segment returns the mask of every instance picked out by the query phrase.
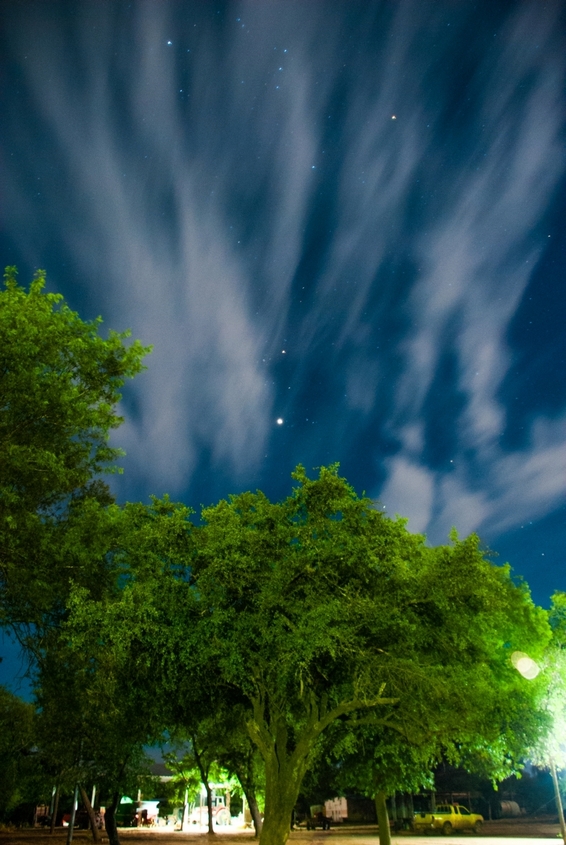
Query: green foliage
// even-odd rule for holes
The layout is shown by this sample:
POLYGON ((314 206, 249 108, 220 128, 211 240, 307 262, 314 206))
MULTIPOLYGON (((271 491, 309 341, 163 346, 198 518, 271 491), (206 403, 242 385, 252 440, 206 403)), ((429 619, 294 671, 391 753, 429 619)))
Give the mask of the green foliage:
POLYGON ((107 340, 99 335, 101 319, 85 322, 64 303, 61 295, 44 293, 45 273, 37 271, 28 293, 16 284, 15 268, 7 268, 5 279, 6 290, 0 294, 0 331, 3 341, 0 351, 0 391, 1 401, 0 434, 4 505, 27 506, 28 510, 49 510, 63 498, 85 488, 94 476, 104 469, 108 470, 122 451, 108 446, 108 433, 123 421, 114 410, 125 380, 140 372, 142 356, 148 351, 137 341, 126 347, 123 342, 130 334, 110 331, 107 340))
MULTIPOLYGON (((106 505, 111 499, 108 489, 97 477, 101 472, 116 471, 115 461, 122 452, 108 444, 109 433, 123 421, 114 411, 124 382, 142 369, 142 358, 149 350, 136 341, 126 346, 127 333, 109 332, 106 340, 100 336, 101 320, 84 321, 65 304, 61 295, 44 292, 45 274, 38 270, 27 292, 16 283, 16 268, 6 269, 4 291, 0 292, 0 456, 0 623, 42 626, 58 600, 64 601, 70 579, 80 568, 80 562, 71 554, 71 560, 62 561, 61 540, 69 521, 73 529, 90 499, 106 505)), ((93 523, 89 512, 86 523, 93 523)))
MULTIPOLYGON (((240 494, 202 511, 202 525, 192 526, 189 510, 166 500, 126 507, 122 516, 128 527, 111 557, 120 574, 119 588, 94 601, 85 590, 74 593, 69 624, 75 648, 131 666, 129 701, 136 683, 165 726, 196 736, 231 709, 262 758, 265 775, 265 818, 261 842, 282 845, 288 836, 290 814, 306 771, 322 757, 324 735, 331 729, 343 754, 356 754, 367 789, 378 793, 422 783, 441 754, 450 760, 488 769, 494 778, 511 772, 518 755, 540 728, 532 713, 542 685, 525 685, 512 666, 509 655, 518 648, 540 657, 551 637, 546 614, 533 605, 526 587, 513 583, 508 568, 492 565, 474 536, 437 548, 426 547, 423 536, 409 534, 403 520, 389 520, 338 476, 336 467, 323 468, 313 480, 299 466, 294 476, 298 483, 289 499, 273 504, 262 492, 240 494)), ((238 753, 217 741, 206 751, 210 759, 233 755, 231 770, 238 753)))
POLYGON ((23 802, 36 801, 41 797, 41 790, 44 786, 34 758, 34 742, 36 737, 33 706, 20 699, 5 688, 0 685, 0 821, 6 821, 11 811, 23 802))
POLYGON ((185 801, 195 802, 200 794, 201 781, 200 772, 193 755, 187 752, 181 754, 177 751, 170 751, 163 755, 164 762, 172 775, 172 779, 168 784, 167 799, 170 804, 182 805, 185 801))
POLYGON ((549 619, 553 635, 553 645, 556 650, 562 651, 566 651, 566 592, 556 591, 552 597, 552 603, 549 615, 549 619))
POLYGON ((77 781, 88 784, 95 783, 104 801, 108 801, 117 790, 120 794, 137 793, 140 775, 148 776, 152 762, 144 750, 144 744, 153 741, 152 715, 137 683, 132 684, 132 671, 109 653, 92 650, 85 652, 68 639, 69 631, 64 628, 58 644, 51 642, 49 650, 39 663, 37 697, 38 750, 42 764, 52 781, 70 792, 77 781))
POLYGON ((553 760, 558 769, 566 769, 566 592, 554 592, 548 617, 553 635, 545 654, 538 662, 542 670, 536 681, 522 679, 523 684, 530 686, 535 683, 544 686, 544 695, 541 706, 542 715, 546 720, 546 731, 541 734, 531 748, 530 757, 535 764, 543 768, 548 768, 553 760))
POLYGON ((191 571, 200 610, 187 631, 186 647, 198 664, 201 660, 227 690, 237 690, 248 709, 247 728, 266 765, 266 841, 285 839, 273 817, 283 818, 307 769, 317 758, 323 733, 334 723, 349 732, 365 721, 373 733, 370 768, 373 791, 407 787, 428 777, 432 763, 443 753, 453 760, 482 757, 495 777, 505 776, 537 727, 530 716, 536 689, 524 687, 510 663, 510 653, 520 646, 540 655, 550 637, 545 613, 533 605, 527 590, 512 581, 508 568, 494 566, 484 555, 475 536, 442 547, 428 548, 421 536, 409 534, 402 520, 390 521, 338 476, 336 467, 322 468, 314 481, 299 467, 293 477, 300 483, 286 501, 272 504, 262 493, 244 493, 203 511, 204 525, 196 538, 198 550, 191 571))
MULTIPOLYGON (((161 677, 152 660, 168 661, 169 632, 156 624, 154 605, 165 599, 165 592, 153 592, 156 575, 176 571, 191 554, 189 509, 175 505, 166 498, 145 506, 140 504, 112 505, 102 508, 89 507, 94 512, 93 538, 84 551, 83 570, 101 567, 105 581, 87 587, 78 585, 72 588, 67 604, 68 617, 47 633, 38 652, 37 699, 42 738, 40 750, 55 780, 70 786, 78 779, 96 785, 107 796, 137 791, 139 774, 147 773, 150 762, 143 749, 161 738, 169 711, 166 692, 158 683, 161 677)), ((80 542, 85 525, 84 520, 75 535, 68 531, 64 538, 70 545, 80 542)), ((174 589, 174 579, 163 584, 174 589)))

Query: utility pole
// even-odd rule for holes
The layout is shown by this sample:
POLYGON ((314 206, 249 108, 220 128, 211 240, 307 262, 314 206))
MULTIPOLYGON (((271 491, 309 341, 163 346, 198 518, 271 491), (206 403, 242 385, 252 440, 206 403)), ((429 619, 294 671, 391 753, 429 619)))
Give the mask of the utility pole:
POLYGON ((73 838, 74 826, 77 806, 78 798, 78 783, 76 783, 75 787, 70 821, 69 824, 67 836, 67 845, 71 845, 73 838))
POLYGON ((555 764, 553 757, 550 760, 550 768, 553 782, 556 804, 559 818, 561 834, 564 844, 566 845, 566 827, 563 808, 555 764))

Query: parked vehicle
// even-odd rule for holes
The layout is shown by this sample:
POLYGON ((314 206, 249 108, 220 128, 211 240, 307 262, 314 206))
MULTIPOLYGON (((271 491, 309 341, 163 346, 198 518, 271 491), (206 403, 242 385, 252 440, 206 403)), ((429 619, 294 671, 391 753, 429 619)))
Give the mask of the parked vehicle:
POLYGON ((324 805, 313 805, 310 809, 310 817, 306 817, 306 824, 307 830, 313 830, 320 826, 324 830, 330 830, 332 819, 326 816, 324 805))
POLYGON ((461 805, 439 804, 434 812, 426 813, 416 813, 414 820, 414 830, 423 832, 440 831, 445 835, 449 835, 455 831, 468 830, 476 834, 481 833, 483 822, 483 815, 471 813, 466 807, 461 805))

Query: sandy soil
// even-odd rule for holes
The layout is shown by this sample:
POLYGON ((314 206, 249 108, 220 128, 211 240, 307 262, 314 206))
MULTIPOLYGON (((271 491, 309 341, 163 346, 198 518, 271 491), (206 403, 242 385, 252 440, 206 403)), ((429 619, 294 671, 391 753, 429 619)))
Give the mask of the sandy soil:
MULTIPOLYGON (((519 839, 529 838, 531 845, 549 845, 549 840, 557 840, 560 836, 559 825, 550 820, 537 819, 507 819, 491 822, 485 822, 483 835, 475 837, 470 834, 457 834, 450 837, 417 835, 407 832, 392 835, 392 845, 441 845, 463 845, 471 840, 481 840, 482 845, 509 845, 519 839)), ((253 832, 240 831, 216 833, 213 838, 205 834, 183 833, 151 828, 149 829, 122 829, 120 835, 123 845, 214 845, 254 845, 253 832)), ((378 845, 378 832, 375 826, 334 828, 327 832, 317 831, 296 830, 291 833, 288 845, 378 845)), ((0 830, 0 845, 62 845, 66 844, 67 831, 59 828, 51 837, 47 831, 39 830, 0 830)), ((78 845, 84 845, 93 841, 89 831, 76 831, 72 841, 78 845)), ((100 842, 108 842, 103 835, 100 842)))

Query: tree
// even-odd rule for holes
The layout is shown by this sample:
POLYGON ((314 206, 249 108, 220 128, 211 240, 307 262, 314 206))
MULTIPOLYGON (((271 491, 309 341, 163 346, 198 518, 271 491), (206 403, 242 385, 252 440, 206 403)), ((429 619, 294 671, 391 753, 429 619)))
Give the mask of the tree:
POLYGON ((141 360, 148 350, 137 341, 126 346, 127 333, 110 332, 105 340, 100 334, 101 320, 84 321, 65 304, 61 295, 44 292, 45 272, 37 271, 27 292, 16 283, 16 267, 6 268, 5 289, 0 296, 0 468, 0 624, 10 624, 18 631, 34 626, 36 632, 51 623, 53 615, 63 607, 70 581, 81 577, 74 560, 62 564, 57 549, 68 519, 77 524, 83 504, 94 501, 106 505, 111 499, 108 488, 99 478, 102 472, 117 471, 114 463, 122 452, 108 444, 109 433, 123 421, 115 409, 123 384, 142 369, 141 360))
MULTIPOLYGON (((87 789, 96 784, 98 794, 106 805, 105 824, 110 844, 119 845, 115 816, 122 795, 139 791, 141 776, 149 776, 150 760, 143 747, 160 736, 151 699, 151 690, 134 676, 134 669, 117 654, 96 645, 96 630, 88 637, 75 631, 72 625, 64 623, 59 631, 59 640, 56 645, 51 637, 50 646, 38 664, 36 697, 38 732, 38 751, 44 768, 49 771, 58 789, 71 794, 77 785, 90 820, 94 841, 98 838, 87 789)), ((72 595, 72 601, 80 601, 80 593, 72 595)))
MULTIPOLYGON (((237 690, 248 706, 247 729, 264 760, 266 777, 265 813, 261 845, 283 845, 288 836, 291 816, 304 775, 312 761, 323 733, 333 722, 356 722, 367 712, 377 728, 402 727, 407 719, 425 726, 428 734, 441 736, 446 747, 459 741, 458 716, 504 677, 510 690, 515 680, 508 656, 514 643, 528 641, 538 654, 544 646, 547 628, 544 612, 534 607, 526 590, 512 582, 508 568, 493 566, 482 553, 476 536, 434 550, 426 547, 422 536, 408 534, 403 521, 386 519, 367 498, 359 498, 333 467, 321 469, 318 478, 311 481, 300 466, 293 475, 300 484, 283 503, 272 503, 261 493, 244 493, 203 511, 204 524, 197 537, 198 552, 192 564, 192 619, 187 618, 185 648, 229 688, 237 690)), ((479 730, 486 725, 471 714, 466 728, 479 730)))
POLYGON ((36 734, 34 722, 34 710, 32 705, 23 701, 4 687, 0 685, 0 821, 8 821, 10 812, 25 801, 36 799, 39 773, 35 771, 31 756, 36 734))
POLYGON ((215 743, 217 760, 231 775, 236 777, 248 803, 253 822, 256 838, 260 835, 263 823, 261 814, 260 801, 263 807, 265 784, 265 770, 261 756, 252 741, 246 728, 246 710, 241 704, 226 705, 217 709, 215 717, 216 729, 215 743))
POLYGON ((562 837, 566 845, 566 825, 557 773, 557 769, 566 769, 566 593, 558 591, 553 594, 549 617, 552 633, 552 637, 548 650, 541 663, 544 671, 539 675, 540 667, 532 657, 522 653, 514 655, 514 664, 529 686, 535 683, 544 685, 544 694, 542 702, 541 727, 537 741, 531 746, 530 757, 533 762, 542 768, 549 768, 552 777, 562 837))
MULTIPOLYGON (((414 793, 434 786, 434 770, 441 761, 461 766, 469 772, 483 776, 494 784, 520 771, 527 748, 540 733, 540 717, 537 712, 541 689, 525 688, 517 677, 507 671, 500 673, 492 667, 492 685, 486 688, 479 676, 473 684, 469 673, 465 701, 460 697, 458 689, 451 688, 451 678, 447 677, 444 692, 451 706, 439 713, 433 701, 429 718, 423 721, 423 702, 414 701, 415 709, 412 713, 408 702, 400 719, 394 718, 386 726, 375 724, 371 714, 350 725, 336 724, 326 739, 322 765, 327 791, 326 798, 354 791, 374 799, 379 827, 380 845, 390 845, 391 840, 387 805, 386 801, 398 792, 414 793)), ((314 785, 318 774, 315 769, 314 785)))
POLYGON ((209 833, 214 833, 212 814, 212 796, 209 783, 211 771, 219 768, 237 781, 248 803, 254 826, 256 837, 261 833, 262 823, 259 801, 263 796, 265 776, 262 761, 246 730, 246 711, 235 701, 222 700, 223 690, 218 688, 208 701, 203 695, 204 710, 198 710, 192 694, 188 708, 176 707, 173 723, 178 731, 190 741, 189 749, 181 761, 185 770, 196 769, 206 790, 207 800, 209 833))
POLYGON ((376 731, 424 735, 427 742, 455 754, 459 744, 473 737, 478 755, 497 739, 495 732, 508 722, 502 736, 520 736, 512 721, 529 695, 508 658, 519 645, 537 655, 543 651, 549 636, 546 613, 533 605, 526 587, 513 583, 508 567, 496 567, 485 557, 475 536, 436 548, 427 547, 422 536, 409 534, 402 520, 388 520, 367 498, 359 498, 334 467, 322 468, 313 481, 300 466, 293 475, 298 484, 289 499, 272 504, 262 492, 240 494, 202 511, 202 525, 192 526, 186 509, 168 504, 179 547, 147 547, 147 554, 129 556, 128 576, 120 592, 109 603, 86 601, 76 608, 105 648, 122 650, 155 685, 170 729, 219 713, 211 701, 242 708, 246 730, 262 758, 265 771, 265 812, 260 845, 284 845, 289 833, 291 816, 305 772, 315 763, 325 732, 335 724, 348 731, 367 719, 376 731), (488 707, 475 708, 483 699, 503 708, 494 728, 488 721, 488 707), (499 683, 505 686, 506 698, 492 696, 499 683))
MULTIPOLYGON (((185 832, 190 805, 199 796, 201 784, 201 775, 192 758, 182 753, 182 749, 177 748, 173 751, 164 752, 163 756, 166 766, 172 773, 172 778, 165 786, 165 791, 167 798, 165 805, 170 812, 172 801, 175 805, 182 804, 181 830, 185 832)), ((160 803, 160 815, 164 804, 160 803)))
POLYGON ((559 769, 566 769, 566 592, 556 591, 552 597, 552 602, 549 614, 549 619, 552 631, 552 639, 546 658, 548 681, 548 691, 546 701, 547 709, 551 718, 551 728, 546 740, 546 752, 547 759, 553 759, 559 769))
POLYGON ((432 766, 438 753, 438 743, 423 734, 411 740, 397 729, 372 724, 372 717, 368 716, 346 726, 339 722, 330 728, 324 742, 320 755, 307 779, 307 787, 318 795, 318 802, 349 793, 361 794, 373 799, 378 820, 380 845, 390 845, 391 840, 388 811, 386 801, 397 792, 414 793, 431 786, 433 782, 432 766))
POLYGON ((91 553, 96 548, 106 564, 107 586, 99 592, 80 586, 74 587, 67 601, 67 617, 48 639, 44 656, 40 656, 40 706, 45 714, 49 703, 53 711, 51 736, 57 736, 57 724, 66 725, 62 715, 68 712, 80 750, 75 746, 73 765, 90 777, 107 796, 105 823, 111 845, 120 845, 115 816, 121 796, 133 787, 146 761, 143 747, 161 740, 168 723, 170 708, 168 689, 160 682, 163 664, 170 665, 170 626, 155 623, 164 617, 160 608, 169 606, 172 597, 185 583, 183 576, 191 559, 190 509, 171 503, 166 496, 163 500, 153 499, 150 506, 132 502, 124 506, 111 505, 104 508, 104 522, 96 528, 97 544, 91 544, 91 553), (164 579, 163 572, 176 574, 174 578, 164 579), (62 681, 63 675, 72 679, 66 683, 62 681), (65 696, 72 698, 68 704, 64 703, 65 696))

